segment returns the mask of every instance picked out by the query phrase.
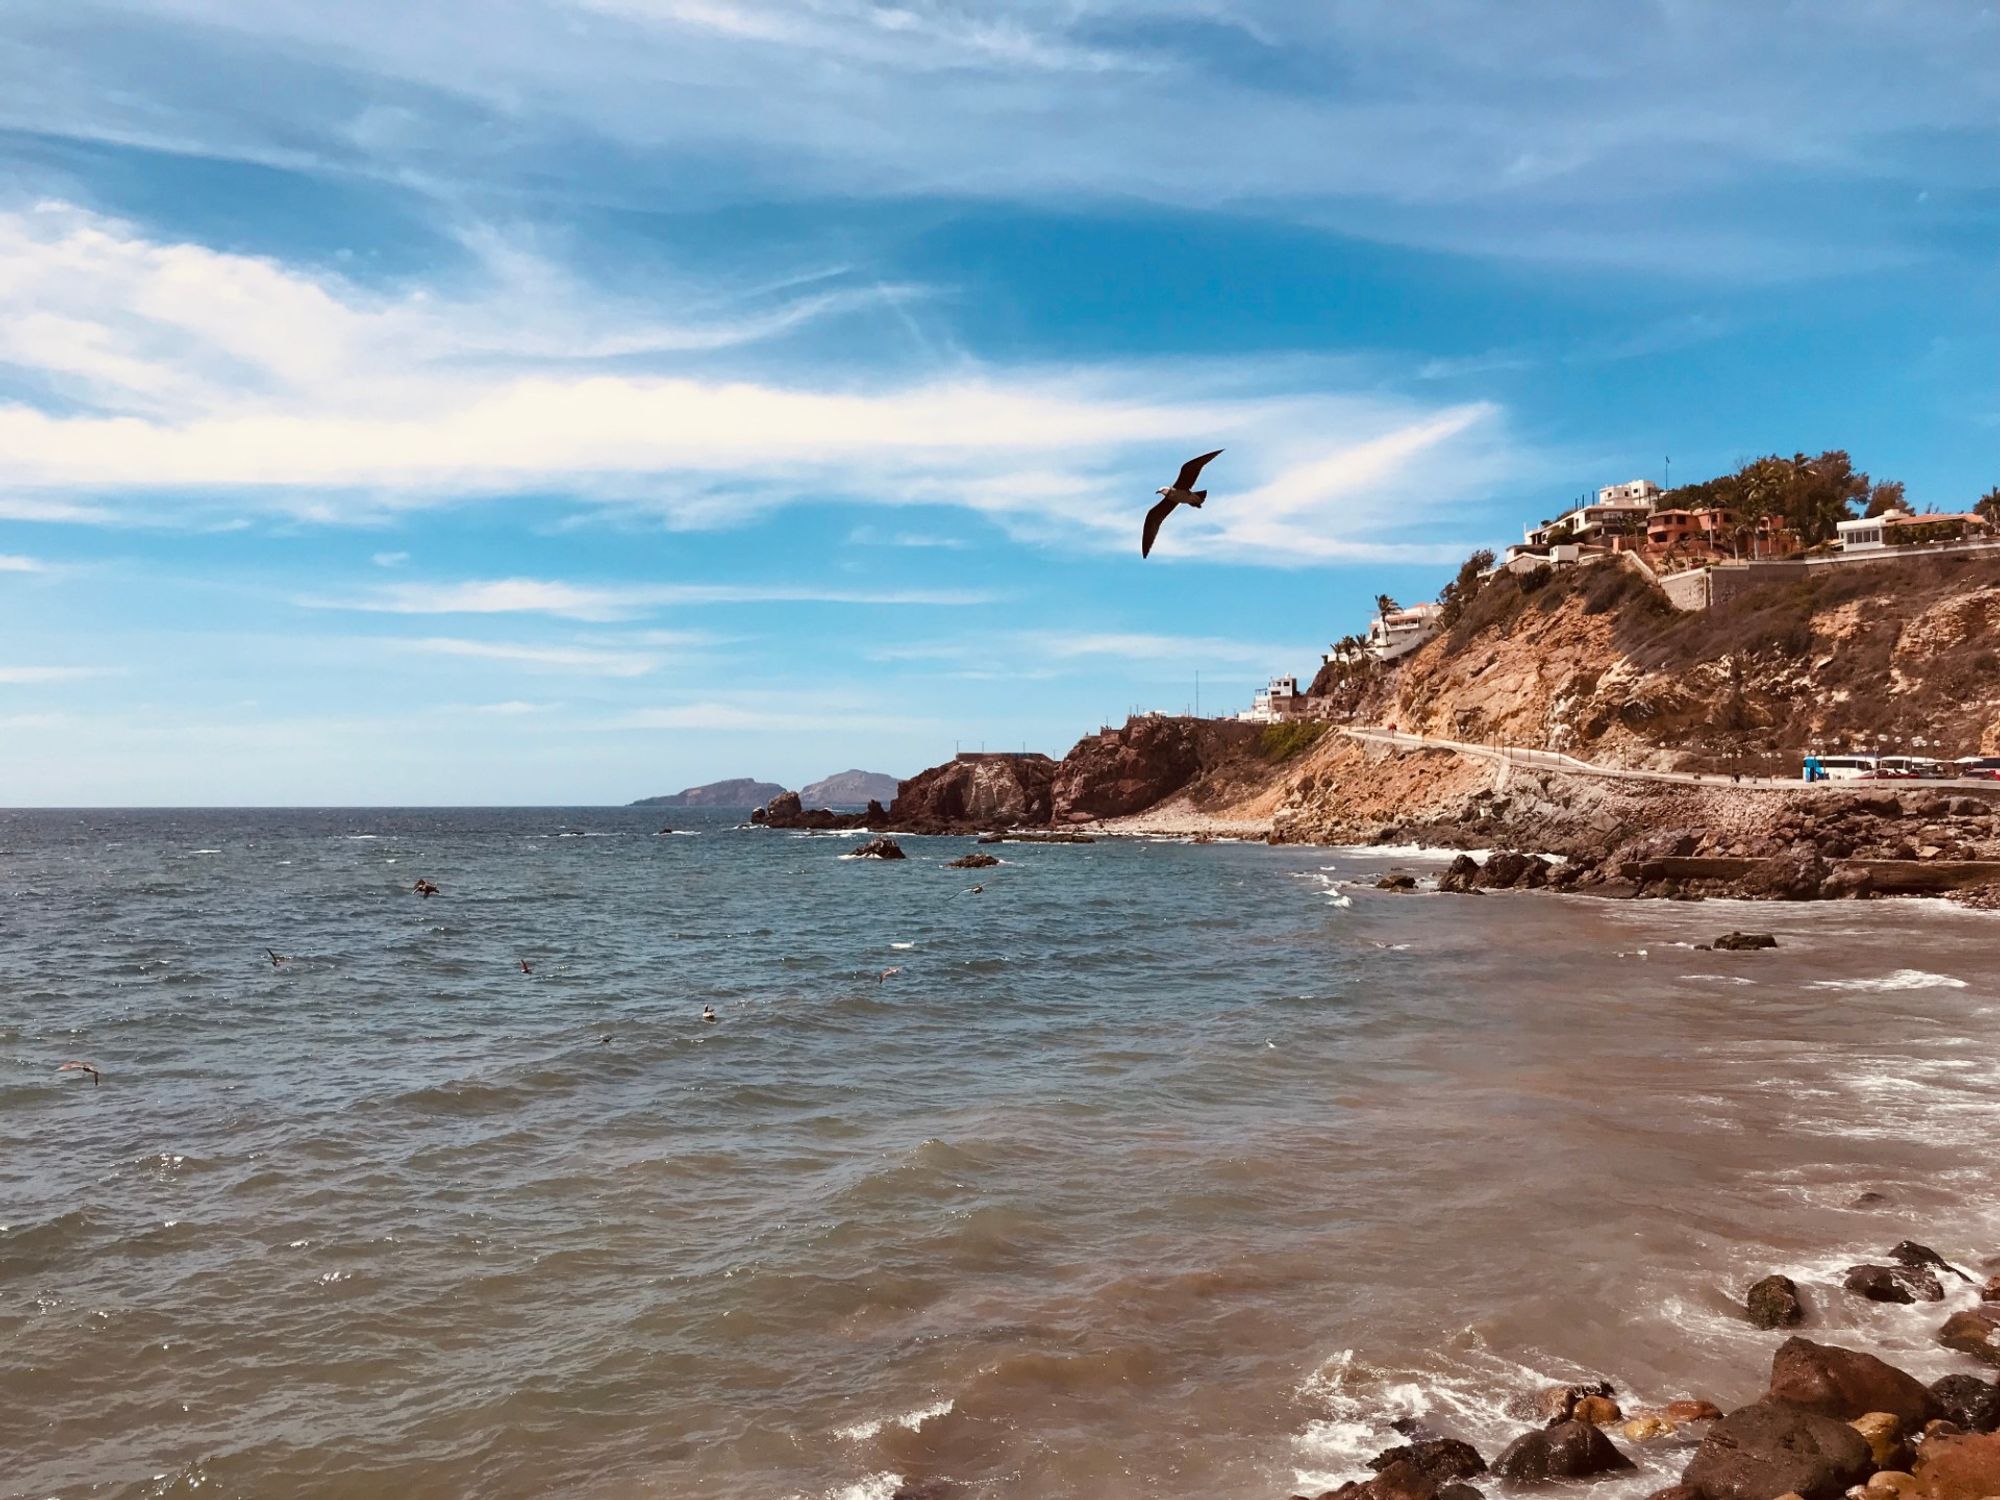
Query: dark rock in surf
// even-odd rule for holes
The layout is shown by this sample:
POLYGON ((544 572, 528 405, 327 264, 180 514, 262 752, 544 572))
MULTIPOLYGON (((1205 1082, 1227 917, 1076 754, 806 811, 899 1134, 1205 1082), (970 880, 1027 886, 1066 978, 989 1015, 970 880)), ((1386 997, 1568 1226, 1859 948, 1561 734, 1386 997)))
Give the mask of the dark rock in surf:
POLYGON ((1873 1190, 1868 1190, 1859 1194, 1847 1205, 1851 1209, 1860 1209, 1884 1206, 1891 1202, 1889 1195, 1873 1190))
POLYGON ((1804 1321, 1806 1309, 1796 1284, 1788 1277, 1774 1273, 1762 1279, 1749 1289, 1746 1300, 1746 1308, 1750 1323, 1759 1328, 1770 1329, 1796 1326, 1804 1321))
POLYGON ((1845 1289, 1871 1301, 1900 1304, 1942 1300, 1943 1292, 1935 1274, 1925 1267, 1870 1265, 1849 1267, 1843 1282, 1845 1289))
POLYGON ((907 857, 895 839, 885 836, 875 836, 853 851, 851 857, 859 859, 902 860, 907 857))
POLYGON ((1478 870, 1473 880, 1476 886, 1489 889, 1540 888, 1547 885, 1551 863, 1541 857, 1508 850, 1494 852, 1478 870))
POLYGON ((1946 1347, 1991 1364, 2000 1365, 2000 1327, 1995 1326, 2000 1313, 1983 1306, 1979 1308, 1953 1313, 1937 1334, 1937 1341, 1946 1347))
POLYGON ((1609 1398, 1616 1394, 1611 1382, 1600 1380, 1595 1382, 1569 1384, 1549 1387, 1530 1395, 1510 1399, 1505 1405, 1509 1415, 1539 1421, 1546 1426, 1570 1420, 1579 1401, 1593 1397, 1609 1398))
POLYGON ((1439 892, 1459 894, 1471 894, 1475 892, 1475 882, 1480 867, 1469 855, 1461 854, 1456 856, 1438 880, 1437 888, 1439 892))
POLYGON ((1547 1428, 1526 1433, 1510 1444, 1494 1461, 1493 1471, 1510 1484, 1533 1485, 1557 1480, 1582 1479, 1606 1473, 1628 1471, 1637 1466, 1597 1428, 1583 1421, 1567 1420, 1547 1428))
POLYGON ((1751 951, 1776 948, 1778 944, 1774 935, 1766 933, 1747 933, 1733 931, 1715 938, 1711 946, 1716 951, 1751 951))
POLYGON ((1889 1412, 1899 1417, 1909 1429, 1916 1429, 1939 1412, 1929 1390, 1909 1374, 1869 1354, 1815 1342, 1794 1335, 1774 1353, 1768 1400, 1847 1422, 1871 1412, 1889 1412))
POLYGON ((1929 1389, 1945 1419, 1967 1432, 1988 1433, 2000 1430, 2000 1386, 1967 1373, 1957 1373, 1945 1376, 1931 1385, 1929 1389))
POLYGON ((1973 1279, 1948 1262, 1932 1248, 1910 1240, 1905 1240, 1898 1243, 1890 1252, 1890 1258, 1902 1266, 1913 1268, 1927 1268, 1948 1272, 1969 1283, 1973 1279))
POLYGON ((956 869, 971 869, 986 868, 998 865, 1001 861, 995 856, 974 851, 949 862, 946 867, 956 869))
POLYGON ((1376 889, 1395 891, 1413 891, 1418 887, 1414 877, 1406 874, 1389 874, 1381 877, 1375 884, 1376 889))
POLYGON ((1862 1483, 1874 1469, 1869 1445, 1862 1435, 1836 1418, 1773 1402, 1762 1402, 1733 1411, 1713 1426, 1684 1473, 1682 1483, 1702 1500, 1769 1500, 1791 1492, 1809 1500, 1837 1500, 1851 1486, 1862 1483))
POLYGON ((1398 1462, 1406 1462, 1419 1472, 1441 1482, 1467 1478, 1487 1472, 1486 1462, 1472 1445, 1457 1439, 1440 1437, 1420 1440, 1386 1450, 1370 1461, 1367 1467, 1379 1473, 1398 1462))

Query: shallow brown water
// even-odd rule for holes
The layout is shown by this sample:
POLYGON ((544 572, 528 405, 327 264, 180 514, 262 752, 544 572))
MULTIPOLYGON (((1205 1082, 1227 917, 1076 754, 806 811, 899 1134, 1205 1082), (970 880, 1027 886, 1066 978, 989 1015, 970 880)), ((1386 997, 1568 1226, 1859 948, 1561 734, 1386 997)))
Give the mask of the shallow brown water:
MULTIPOLYGON (((842 841, 727 829, 656 839, 645 812, 12 815, 0 823, 10 1004, 0 1028, 0 1438, 7 1495, 886 1497, 898 1478, 950 1478, 975 1497, 1271 1497, 1349 1476, 1412 1414, 1494 1450, 1515 1428, 1499 1406, 1515 1390, 1590 1371, 1640 1400, 1751 1395, 1774 1342, 1732 1316, 1743 1285, 1774 1268, 1806 1282, 1829 1336, 1865 1340, 1929 1376, 1954 1366, 1929 1340, 1943 1311, 1861 1305, 1835 1291, 1838 1269, 1909 1234, 1968 1261, 2000 1251, 1993 1157, 2000 1009, 1995 919, 1921 903, 1778 907, 1387 895, 1367 886, 1391 855, 1131 842, 1011 849, 975 897, 942 865, 964 842, 913 839, 905 866, 839 861, 842 841), (1777 931, 1776 953, 1702 954, 1686 946, 1738 925, 1777 931), (52 1069, 74 1055, 105 1070, 102 1088, 52 1069), (446 887, 431 903, 408 894, 418 872, 446 887)), ((1651 1488, 1686 1455, 1663 1449, 1606 1500, 1651 1488)))

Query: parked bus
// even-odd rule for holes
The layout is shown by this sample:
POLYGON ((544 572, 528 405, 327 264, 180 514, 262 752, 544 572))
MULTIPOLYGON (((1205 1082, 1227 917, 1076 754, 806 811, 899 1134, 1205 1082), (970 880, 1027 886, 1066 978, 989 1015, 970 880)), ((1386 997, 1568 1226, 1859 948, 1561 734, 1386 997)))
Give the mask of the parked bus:
POLYGON ((1828 780, 1848 780, 1874 776, 1878 770, 1879 757, 1872 755, 1831 755, 1809 754, 1804 759, 1804 779, 1809 782, 1828 780))
POLYGON ((1888 755, 1878 757, 1877 772, 1924 779, 1944 779, 1948 774, 1943 762, 1929 757, 1902 755, 1888 755))

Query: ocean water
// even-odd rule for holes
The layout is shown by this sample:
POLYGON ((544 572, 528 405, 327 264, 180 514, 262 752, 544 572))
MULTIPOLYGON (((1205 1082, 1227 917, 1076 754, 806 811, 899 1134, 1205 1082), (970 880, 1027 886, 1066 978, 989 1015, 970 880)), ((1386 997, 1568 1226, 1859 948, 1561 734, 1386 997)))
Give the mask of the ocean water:
MULTIPOLYGON (((1948 1308, 1863 1305, 1837 1291, 1842 1267, 1912 1235, 1973 1266, 2000 1251, 2000 970, 1996 918, 1925 903, 1767 907, 1374 891, 1384 868, 1434 869, 1425 854, 1140 841, 1002 848, 997 869, 945 870, 970 840, 906 838, 906 863, 843 860, 852 839, 735 828, 727 815, 651 810, 0 813, 0 1494, 42 1497, 876 1497, 924 1480, 966 1497, 1265 1500, 1350 1478, 1408 1416, 1494 1450, 1516 1431, 1506 1398, 1581 1373, 1610 1377, 1628 1403, 1755 1394, 1774 1343, 1733 1316, 1748 1281, 1784 1269, 1806 1285, 1821 1335, 1878 1349, 1928 1377, 1958 1366, 1930 1337, 1948 1308), (1689 946, 1735 926, 1776 931, 1776 952, 1714 955, 1689 946)), ((1646 1445, 1641 1475, 1593 1491, 1611 1500, 1657 1488, 1687 1451, 1646 1445)))

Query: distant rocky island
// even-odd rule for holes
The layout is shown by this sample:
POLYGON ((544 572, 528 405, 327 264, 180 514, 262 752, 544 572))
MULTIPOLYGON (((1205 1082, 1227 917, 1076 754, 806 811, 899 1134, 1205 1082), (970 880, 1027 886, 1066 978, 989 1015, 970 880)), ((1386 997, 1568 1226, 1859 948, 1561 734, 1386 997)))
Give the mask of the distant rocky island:
POLYGON ((846 807, 862 807, 872 801, 878 801, 886 805, 896 797, 900 784, 899 778, 882 773, 850 769, 809 784, 800 791, 801 801, 807 806, 833 808, 846 807))
POLYGON ((637 807, 709 808, 748 808, 761 805, 786 791, 782 786, 749 778, 736 778, 689 788, 677 793, 639 799, 629 805, 637 807))

